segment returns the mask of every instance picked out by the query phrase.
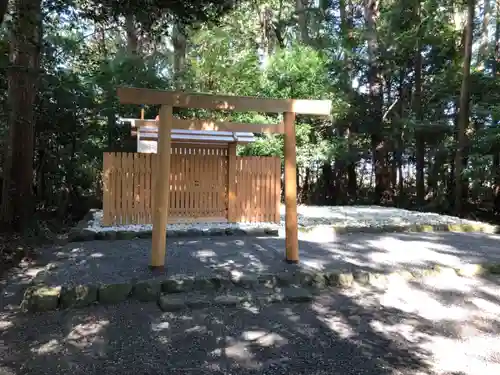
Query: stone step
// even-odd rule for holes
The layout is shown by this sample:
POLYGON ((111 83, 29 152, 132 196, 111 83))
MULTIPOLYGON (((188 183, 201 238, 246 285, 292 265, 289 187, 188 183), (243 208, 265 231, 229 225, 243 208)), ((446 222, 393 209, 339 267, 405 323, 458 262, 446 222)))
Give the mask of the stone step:
POLYGON ((500 265, 491 263, 482 265, 465 265, 458 269, 449 268, 436 265, 429 268, 414 270, 400 270, 387 274, 356 269, 352 271, 332 270, 327 272, 298 269, 282 273, 234 276, 230 274, 210 277, 196 277, 190 276, 171 278, 159 277, 154 279, 138 281, 134 280, 113 284, 87 285, 67 285, 57 286, 44 285, 43 278, 34 280, 33 284, 24 291, 21 306, 24 311, 46 311, 61 308, 80 308, 97 303, 104 304, 112 304, 119 303, 127 299, 133 299, 146 302, 150 301, 169 300, 174 301, 187 293, 207 295, 232 296, 225 299, 221 296, 218 303, 234 304, 237 296, 243 296, 264 290, 270 291, 271 298, 278 298, 283 294, 271 294, 277 291, 281 293, 287 292, 285 298, 301 300, 300 288, 311 290, 320 290, 324 288, 350 288, 354 283, 382 287, 389 283, 438 275, 449 277, 469 277, 500 274, 500 265), (297 296, 293 297, 294 292, 297 296))
POLYGON ((174 294, 162 294, 158 300, 158 304, 161 309, 166 312, 177 311, 187 309, 199 309, 213 306, 222 307, 234 307, 246 304, 260 304, 265 303, 288 302, 297 303, 313 301, 315 291, 308 288, 296 287, 288 287, 281 289, 264 289, 248 291, 233 292, 217 294, 188 293, 174 294))
MULTIPOLYGON (((204 236, 207 237, 234 236, 252 236, 256 237, 273 236, 278 236, 280 231, 276 228, 262 226, 264 227, 235 228, 225 227, 227 228, 209 227, 201 229, 197 228, 175 229, 167 229, 167 238, 187 238, 204 236)), ((127 230, 116 230, 96 231, 88 228, 74 227, 68 235, 67 242, 81 242, 99 240, 122 240, 145 239, 152 237, 152 230, 139 231, 127 230)))

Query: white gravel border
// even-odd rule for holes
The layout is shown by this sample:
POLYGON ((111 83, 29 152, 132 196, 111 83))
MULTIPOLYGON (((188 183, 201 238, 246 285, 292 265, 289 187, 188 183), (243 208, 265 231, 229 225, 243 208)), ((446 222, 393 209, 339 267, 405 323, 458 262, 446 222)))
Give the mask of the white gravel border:
MULTIPOLYGON (((427 212, 419 212, 402 209, 377 206, 311 206, 299 205, 298 210, 298 222, 300 227, 327 226, 334 225, 340 227, 366 227, 375 228, 385 226, 436 225, 480 225, 494 230, 495 226, 482 222, 467 220, 456 217, 427 212)), ((201 230, 210 228, 231 229, 269 228, 278 229, 284 229, 284 222, 285 206, 281 205, 280 210, 281 220, 280 224, 272 223, 201 223, 179 224, 169 224, 166 229, 175 230, 181 230, 196 229, 201 230)), ((139 232, 152 230, 152 224, 133 224, 102 227, 102 210, 94 210, 91 218, 84 229, 96 232, 121 231, 139 232)))

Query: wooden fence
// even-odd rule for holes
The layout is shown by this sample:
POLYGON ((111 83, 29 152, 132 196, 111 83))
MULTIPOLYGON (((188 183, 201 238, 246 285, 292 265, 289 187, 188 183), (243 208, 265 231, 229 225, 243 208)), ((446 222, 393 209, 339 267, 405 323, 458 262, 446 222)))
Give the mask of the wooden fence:
MULTIPOLYGON (((280 184, 281 169, 279 158, 269 157, 237 157, 233 173, 228 172, 228 149, 219 147, 172 146, 170 178, 170 196, 169 223, 190 222, 226 222, 229 214, 235 222, 279 222, 280 184), (228 189, 230 178, 234 178, 233 187, 235 191, 234 201, 229 204, 228 189)), ((155 176, 157 155, 138 153, 105 153, 103 163, 103 225, 136 224, 152 224, 154 201, 155 176)))

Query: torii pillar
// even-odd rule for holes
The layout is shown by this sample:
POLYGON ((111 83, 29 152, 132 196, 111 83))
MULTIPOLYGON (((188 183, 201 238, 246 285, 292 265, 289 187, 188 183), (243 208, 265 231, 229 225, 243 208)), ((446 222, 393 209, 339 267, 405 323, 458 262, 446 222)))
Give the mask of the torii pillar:
POLYGON ((164 269, 166 250, 166 229, 168 221, 169 203, 170 180, 171 131, 173 120, 173 106, 162 105, 160 109, 159 119, 157 115, 159 123, 157 150, 157 169, 153 171, 155 178, 155 205, 153 215, 153 227, 152 240, 151 263, 150 268, 153 270, 164 269))

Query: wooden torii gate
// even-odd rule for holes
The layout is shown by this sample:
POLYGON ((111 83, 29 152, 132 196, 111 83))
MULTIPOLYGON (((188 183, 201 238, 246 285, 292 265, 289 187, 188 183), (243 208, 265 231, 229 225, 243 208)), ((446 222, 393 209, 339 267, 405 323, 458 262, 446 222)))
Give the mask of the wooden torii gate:
MULTIPOLYGON (((280 99, 202 94, 196 94, 149 89, 120 87, 117 91, 120 103, 125 104, 148 105, 160 105, 157 156, 158 154, 158 170, 157 175, 170 176, 171 131, 174 120, 173 107, 199 109, 266 112, 284 114, 285 208, 285 245, 286 249, 285 260, 290 263, 299 263, 298 238, 296 176, 296 149, 295 116, 299 114, 330 116, 331 112, 331 101, 325 100, 280 99)), ((151 269, 160 269, 164 267, 166 248, 166 235, 169 206, 169 178, 156 178, 155 199, 156 205, 153 215, 153 226, 151 264, 151 269)), ((204 130, 202 121, 193 121, 190 129, 195 130, 204 130)), ((245 124, 246 129, 252 124, 245 124)))

